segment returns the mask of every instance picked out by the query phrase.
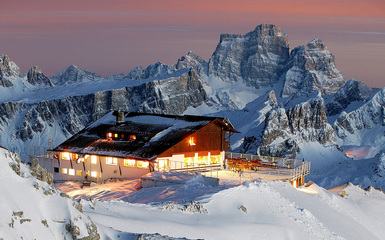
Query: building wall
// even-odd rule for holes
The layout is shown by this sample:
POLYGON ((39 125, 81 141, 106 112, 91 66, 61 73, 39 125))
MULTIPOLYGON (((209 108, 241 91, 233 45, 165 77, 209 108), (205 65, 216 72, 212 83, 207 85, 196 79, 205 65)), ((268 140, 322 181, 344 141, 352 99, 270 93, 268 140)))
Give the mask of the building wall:
POLYGON ((63 153, 59 153, 59 159, 47 159, 46 162, 41 164, 42 166, 47 168, 48 171, 54 173, 54 181, 66 181, 70 180, 77 181, 88 181, 101 182, 108 179, 137 179, 150 172, 149 167, 141 167, 138 163, 147 163, 149 162, 131 159, 130 161, 135 165, 125 164, 125 159, 110 157, 107 162, 107 157, 94 155, 94 157, 88 156, 82 159, 76 160, 77 158, 76 154, 69 153, 70 155, 70 159, 63 159, 63 153))
POLYGON ((181 154, 185 154, 189 152, 193 154, 197 152, 210 151, 229 151, 228 147, 225 141, 226 132, 219 126, 213 122, 210 123, 198 131, 194 133, 161 154, 157 157, 169 157, 175 155, 181 154), (191 143, 191 138, 193 138, 193 143, 191 143))

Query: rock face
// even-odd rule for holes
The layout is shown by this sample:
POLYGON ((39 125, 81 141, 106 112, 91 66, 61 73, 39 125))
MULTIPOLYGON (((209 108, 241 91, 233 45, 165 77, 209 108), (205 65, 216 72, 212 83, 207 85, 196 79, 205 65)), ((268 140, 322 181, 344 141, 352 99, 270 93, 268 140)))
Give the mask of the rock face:
POLYGON ((286 62, 289 57, 289 44, 286 35, 276 26, 269 24, 263 24, 258 26, 255 30, 244 35, 228 34, 221 34, 219 43, 215 51, 209 61, 208 71, 208 75, 213 75, 229 81, 237 82, 244 81, 250 86, 257 88, 271 87, 276 83, 286 67, 286 62))
POLYGON ((70 83, 85 82, 94 81, 102 79, 102 76, 99 75, 95 73, 89 71, 83 70, 74 65, 70 65, 65 71, 60 72, 56 74, 50 78, 53 84, 57 85, 72 84, 70 83))
POLYGON ((328 116, 332 116, 340 113, 351 103, 357 101, 363 102, 369 100, 369 99, 373 92, 371 88, 360 82, 354 79, 350 79, 352 80, 347 81, 345 85, 341 89, 335 93, 334 97, 334 101, 327 104, 327 112, 328 116))
POLYGON ((299 151, 298 145, 302 142, 317 142, 326 146, 333 145, 337 145, 334 135, 334 130, 331 125, 327 122, 327 118, 323 99, 319 95, 319 97, 297 105, 287 111, 283 108, 273 109, 268 115, 262 137, 261 144, 259 151, 261 155, 282 157, 284 156, 294 158, 299 151))
POLYGON ((282 76, 284 80, 284 87, 282 92, 282 96, 285 97, 293 95, 299 92, 309 93, 314 90, 318 90, 323 94, 332 94, 336 92, 345 84, 345 80, 343 76, 336 68, 334 60, 334 55, 326 48, 325 43, 318 39, 314 39, 306 45, 295 48, 291 53, 287 65, 288 71, 282 76))
POLYGON ((151 77, 161 77, 169 75, 177 71, 174 67, 169 66, 160 62, 157 62, 157 63, 149 65, 146 69, 142 69, 141 67, 137 67, 129 73, 126 77, 126 78, 134 80, 143 79, 147 79, 151 77))
POLYGON ((20 75, 20 69, 15 63, 10 60, 8 56, 4 55, 0 55, 0 85, 4 87, 9 87, 13 86, 12 82, 7 78, 11 77, 16 77, 20 75))
POLYGON ((33 66, 29 71, 27 75, 27 80, 30 84, 35 85, 40 85, 53 86, 53 84, 50 79, 46 76, 44 74, 42 71, 42 69, 36 66, 33 66))
POLYGON ((376 146, 381 150, 385 145, 384 131, 385 121, 385 88, 383 88, 374 95, 369 101, 359 108, 349 113, 342 112, 334 124, 334 127, 338 136, 345 145, 371 145, 376 146))
POLYGON ((201 66, 202 65, 206 64, 206 61, 204 60, 199 56, 191 51, 189 51, 185 56, 181 57, 175 65, 175 68, 178 70, 185 68, 190 68, 199 69, 201 66))

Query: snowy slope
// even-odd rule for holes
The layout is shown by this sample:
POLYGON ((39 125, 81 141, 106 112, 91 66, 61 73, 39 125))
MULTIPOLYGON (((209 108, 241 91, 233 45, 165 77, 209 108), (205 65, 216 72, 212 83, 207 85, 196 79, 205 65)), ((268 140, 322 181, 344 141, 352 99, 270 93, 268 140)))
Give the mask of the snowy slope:
MULTIPOLYGON (((123 232, 136 233, 158 233, 172 237, 185 237, 189 239, 348 239, 383 239, 385 229, 381 227, 385 222, 384 216, 385 212, 385 193, 375 190, 365 191, 352 185, 344 189, 345 193, 344 197, 321 188, 314 184, 300 189, 295 189, 289 183, 275 182, 246 182, 243 185, 219 189, 195 199, 202 204, 184 202, 183 198, 179 198, 179 204, 171 202, 160 204, 142 204, 117 201, 95 202, 95 206, 85 201, 83 205, 85 213, 91 217, 102 231, 102 236, 115 239, 119 236, 124 236, 123 232)), ((181 191, 185 192, 185 200, 191 200, 199 189, 204 192, 208 189, 204 186, 184 185, 145 189, 137 191, 138 196, 147 196, 146 200, 151 202, 151 192, 162 192, 164 200, 171 199, 181 191), (142 190, 148 191, 146 195, 141 195, 142 190), (195 191, 188 193, 190 189, 195 191)), ((143 202, 143 198, 138 198, 135 202, 143 202)), ((153 199, 157 198, 160 194, 153 194, 153 199)))
POLYGON ((79 211, 79 204, 68 198, 47 183, 36 179, 26 165, 20 164, 20 160, 17 154, 14 154, 2 148, 0 148, 0 217, 0 239, 79 239, 90 236, 99 239, 96 227, 90 219, 79 211))

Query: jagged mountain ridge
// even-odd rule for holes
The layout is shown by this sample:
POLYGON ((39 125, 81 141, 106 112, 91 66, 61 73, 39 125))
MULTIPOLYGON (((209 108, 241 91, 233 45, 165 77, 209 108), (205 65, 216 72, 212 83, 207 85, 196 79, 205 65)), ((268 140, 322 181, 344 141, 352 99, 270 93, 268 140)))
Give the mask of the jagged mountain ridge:
MULTIPOLYGON (((28 145, 46 145, 50 136, 54 136, 54 145, 59 143, 111 109, 134 111, 179 114, 187 113, 221 115, 228 117, 241 132, 235 139, 234 150, 279 156, 294 157, 303 153, 301 143, 316 143, 327 151, 332 148, 339 152, 339 137, 328 122, 327 117, 341 112, 352 103, 363 104, 369 99, 370 88, 352 80, 346 83, 342 75, 335 67, 334 57, 320 40, 314 40, 289 52, 287 36, 275 25, 264 24, 259 26, 253 31, 244 35, 223 34, 217 48, 208 62, 190 51, 174 65, 170 66, 159 62, 151 65, 144 69, 139 67, 130 72, 127 76, 119 75, 103 78, 98 75, 72 66, 52 77, 54 85, 38 83, 33 90, 38 94, 37 86, 50 89, 52 97, 46 100, 27 95, 12 102, 2 101, 0 108, 0 128, 3 134, 0 138, 0 144, 10 146, 9 139, 13 142, 11 149, 26 153, 28 145), (103 87, 86 89, 89 82, 103 87), (60 87, 60 94, 53 93, 60 87), (84 85, 85 92, 78 90, 84 85), (361 97, 357 97, 357 90, 361 93, 361 97), (74 86, 77 90, 69 91, 74 86), (22 116, 27 116, 25 121, 22 116)), ((25 77, 18 80, 27 82, 25 77)), ((39 91, 44 95, 48 91, 39 91)))

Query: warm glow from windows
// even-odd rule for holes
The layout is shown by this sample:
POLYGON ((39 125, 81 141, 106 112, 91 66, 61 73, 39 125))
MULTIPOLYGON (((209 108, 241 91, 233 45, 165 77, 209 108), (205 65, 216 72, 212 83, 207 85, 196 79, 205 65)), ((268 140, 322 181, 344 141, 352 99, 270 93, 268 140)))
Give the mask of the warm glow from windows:
POLYGON ((218 155, 212 155, 210 161, 211 164, 216 164, 220 163, 220 156, 218 155))
POLYGON ((92 164, 96 164, 97 162, 97 156, 93 155, 91 157, 91 162, 92 164))
POLYGON ((70 160, 70 153, 68 152, 62 152, 61 155, 61 159, 64 160, 70 160))
POLYGON ((167 167, 169 166, 169 162, 168 159, 159 159, 158 161, 159 169, 162 170, 167 167))
POLYGON ((189 145, 194 146, 196 145, 196 141, 195 137, 190 137, 189 140, 189 145))
POLYGON ((110 132, 107 133, 107 138, 112 138, 112 133, 110 132))
POLYGON ((205 164, 203 165, 207 164, 207 156, 199 156, 198 159, 198 164, 205 164))
POLYGON ((66 168, 62 168, 62 174, 67 174, 68 173, 68 169, 66 168))
POLYGON ((124 159, 124 166, 127 167, 135 167, 135 162, 137 161, 129 159, 124 159))
POLYGON ((130 135, 130 140, 135 140, 136 139, 136 135, 130 135))
POLYGON ((118 138, 118 134, 116 132, 114 135, 115 138, 118 138))
POLYGON ((148 169, 149 167, 149 162, 145 161, 137 161, 137 167, 140 168, 148 169))
POLYGON ((82 176, 82 170, 76 170, 76 175, 78 176, 82 176))
POLYGON ((117 158, 110 157, 106 157, 106 164, 113 165, 117 165, 117 158))
POLYGON ((194 158, 192 157, 186 157, 184 163, 185 161, 185 166, 192 166, 194 162, 194 158))
POLYGON ((68 174, 72 176, 76 175, 75 174, 75 170, 73 169, 69 169, 68 174))
POLYGON ((97 175, 97 172, 95 171, 91 171, 91 177, 95 177, 96 179, 97 175))

